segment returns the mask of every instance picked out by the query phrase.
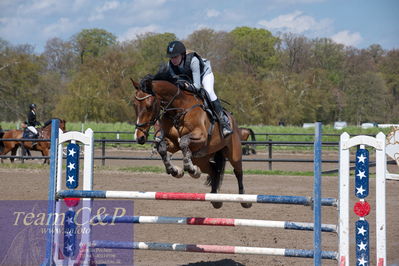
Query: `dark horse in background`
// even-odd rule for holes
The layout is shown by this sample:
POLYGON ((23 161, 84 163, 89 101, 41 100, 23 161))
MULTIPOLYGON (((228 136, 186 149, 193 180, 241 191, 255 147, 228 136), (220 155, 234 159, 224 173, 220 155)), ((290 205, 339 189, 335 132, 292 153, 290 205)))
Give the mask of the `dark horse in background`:
MULTIPOLYGON (((0 140, 0 155, 5 155, 11 151, 11 155, 15 157, 18 147, 22 146, 27 150, 40 151, 42 154, 42 156, 49 156, 50 142, 44 141, 34 141, 36 140, 28 141, 2 141, 8 139, 23 139, 23 130, 10 130, 5 132, 0 140)), ((39 134, 38 139, 51 139, 51 120, 48 120, 43 127, 37 129, 39 134)), ((66 121, 62 119, 57 119, 60 121, 59 128, 65 132, 66 126, 66 121)), ((49 163, 49 159, 45 159, 43 163, 49 163)), ((11 162, 13 162, 15 158, 10 158, 11 162)), ((3 158, 1 161, 3 162, 3 158)))
MULTIPOLYGON (((251 141, 256 141, 256 139, 254 131, 250 128, 244 128, 240 127, 239 129, 240 133, 241 141, 248 141, 248 138, 251 137, 251 141)), ((242 147, 242 151, 243 155, 248 155, 251 154, 249 153, 256 154, 256 151, 255 144, 246 144, 244 145, 246 146, 242 147)))
MULTIPOLYGON (((208 174, 207 184, 211 186, 211 193, 217 193, 222 183, 227 158, 231 164, 238 182, 239 194, 244 194, 241 142, 238 127, 233 117, 229 114, 230 123, 234 133, 225 138, 221 136, 218 123, 212 124, 208 114, 204 109, 204 101, 193 93, 180 89, 171 82, 164 80, 154 80, 150 78, 144 78, 140 84, 132 80, 133 85, 136 89, 134 104, 137 118, 135 135, 138 143, 143 145, 146 141, 151 127, 158 121, 161 129, 157 150, 161 156, 167 173, 178 178, 182 177, 185 170, 194 178, 200 178, 201 172, 208 174), (171 163, 171 155, 180 150, 183 154, 184 171, 171 163)), ((223 202, 211 202, 215 209, 222 207, 223 202)), ((251 207, 251 203, 240 203, 243 207, 247 208, 251 207)))

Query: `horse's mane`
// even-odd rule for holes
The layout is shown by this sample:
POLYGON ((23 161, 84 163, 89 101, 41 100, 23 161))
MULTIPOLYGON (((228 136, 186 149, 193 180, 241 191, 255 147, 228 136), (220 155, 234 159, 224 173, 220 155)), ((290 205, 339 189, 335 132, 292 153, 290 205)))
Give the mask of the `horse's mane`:
POLYGON ((173 76, 168 72, 158 72, 153 78, 153 80, 161 80, 170 82, 174 84, 175 84, 178 79, 178 77, 174 76, 173 76))
POLYGON ((176 84, 176 82, 178 79, 178 77, 173 76, 168 72, 158 72, 156 75, 148 74, 141 79, 140 82, 140 86, 141 90, 149 94, 154 95, 154 94, 150 85, 153 81, 161 80, 162 81, 167 81, 173 84, 176 84))

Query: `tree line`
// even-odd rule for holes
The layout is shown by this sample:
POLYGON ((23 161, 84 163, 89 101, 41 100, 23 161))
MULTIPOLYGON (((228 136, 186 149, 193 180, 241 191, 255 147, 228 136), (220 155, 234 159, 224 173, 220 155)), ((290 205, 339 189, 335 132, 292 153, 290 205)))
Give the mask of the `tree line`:
MULTIPOLYGON (((343 120, 355 125, 364 122, 399 123, 399 49, 385 50, 378 44, 374 44, 365 49, 344 46, 326 38, 310 39, 302 35, 286 34, 276 36, 264 29, 245 27, 238 27, 229 32, 204 29, 194 31, 183 41, 187 47, 211 61, 215 77, 215 90, 219 97, 226 101, 225 105, 234 115, 240 124, 255 124, 276 125, 280 122, 290 125, 300 125, 305 122, 321 121, 325 124, 343 120)), ((57 38, 49 39, 42 53, 36 54, 32 45, 12 45, 4 39, 0 39, 0 121, 13 121, 24 120, 30 103, 38 104, 38 118, 43 121, 53 117, 59 117, 69 121, 92 122, 135 122, 135 116, 132 101, 134 90, 129 78, 137 80, 149 73, 156 73, 160 64, 167 61, 165 56, 167 43, 178 38, 172 33, 148 33, 139 35, 133 40, 118 43, 116 36, 105 29, 83 29, 68 40, 57 38)))

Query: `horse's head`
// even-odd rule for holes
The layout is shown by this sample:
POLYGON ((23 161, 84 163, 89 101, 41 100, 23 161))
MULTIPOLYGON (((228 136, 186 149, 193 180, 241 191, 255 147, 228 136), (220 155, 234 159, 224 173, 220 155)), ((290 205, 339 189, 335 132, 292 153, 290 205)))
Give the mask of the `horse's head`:
POLYGON ((155 124, 158 119, 160 108, 159 104, 156 97, 147 89, 152 88, 151 81, 143 81, 139 84, 131 79, 133 85, 136 89, 134 100, 133 99, 136 115, 136 121, 135 138, 139 144, 143 144, 146 142, 151 126, 155 124), (144 90, 143 89, 144 84, 146 86, 144 90))
POLYGON ((64 132, 66 132, 66 121, 63 119, 59 119, 59 128, 64 132))
POLYGON ((52 121, 53 119, 57 119, 59 122, 59 127, 64 133, 66 130, 66 121, 62 119, 57 118, 53 118, 48 120, 43 124, 42 131, 46 136, 50 136, 51 134, 51 127, 52 121))

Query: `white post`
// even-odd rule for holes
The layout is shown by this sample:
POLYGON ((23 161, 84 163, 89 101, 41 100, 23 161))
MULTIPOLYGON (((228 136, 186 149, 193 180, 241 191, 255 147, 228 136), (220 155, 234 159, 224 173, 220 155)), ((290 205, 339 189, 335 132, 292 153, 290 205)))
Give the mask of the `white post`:
MULTIPOLYGON (((84 163, 83 186, 83 190, 93 190, 93 167, 94 145, 94 141, 93 132, 90 128, 85 131, 85 135, 89 138, 89 143, 85 143, 84 152, 84 163)), ((83 210, 82 219, 85 223, 82 229, 82 235, 81 244, 85 245, 85 257, 83 265, 89 265, 90 261, 90 253, 89 244, 91 240, 90 235, 91 237, 91 224, 87 221, 90 221, 91 216, 92 202, 92 198, 83 198, 83 210)))
POLYGON ((349 266, 349 184, 350 186, 349 180, 350 172, 349 174, 350 158, 349 149, 345 149, 345 145, 349 138, 349 134, 345 132, 346 133, 341 134, 340 141, 340 150, 339 157, 340 155, 339 178, 339 266, 349 266))
MULTIPOLYGON (((56 192, 60 191, 62 188, 62 165, 63 149, 63 145, 60 141, 58 144, 57 159, 57 166, 56 187, 56 192)), ((60 248, 59 242, 60 244, 61 235, 59 228, 58 224, 62 221, 56 221, 56 223, 54 235, 54 251, 55 249, 54 256, 54 260, 55 262, 59 262, 59 258, 58 257, 60 248)), ((61 204, 62 201, 58 200, 56 202, 55 214, 60 214, 61 204)), ((63 132, 60 128, 59 131, 59 136, 62 136, 63 132)))
POLYGON ((380 144, 382 149, 376 150, 376 237, 377 245, 376 243, 377 263, 378 266, 386 266, 386 204, 385 194, 386 190, 385 185, 386 161, 385 140, 385 136, 381 131, 376 137, 380 144))

